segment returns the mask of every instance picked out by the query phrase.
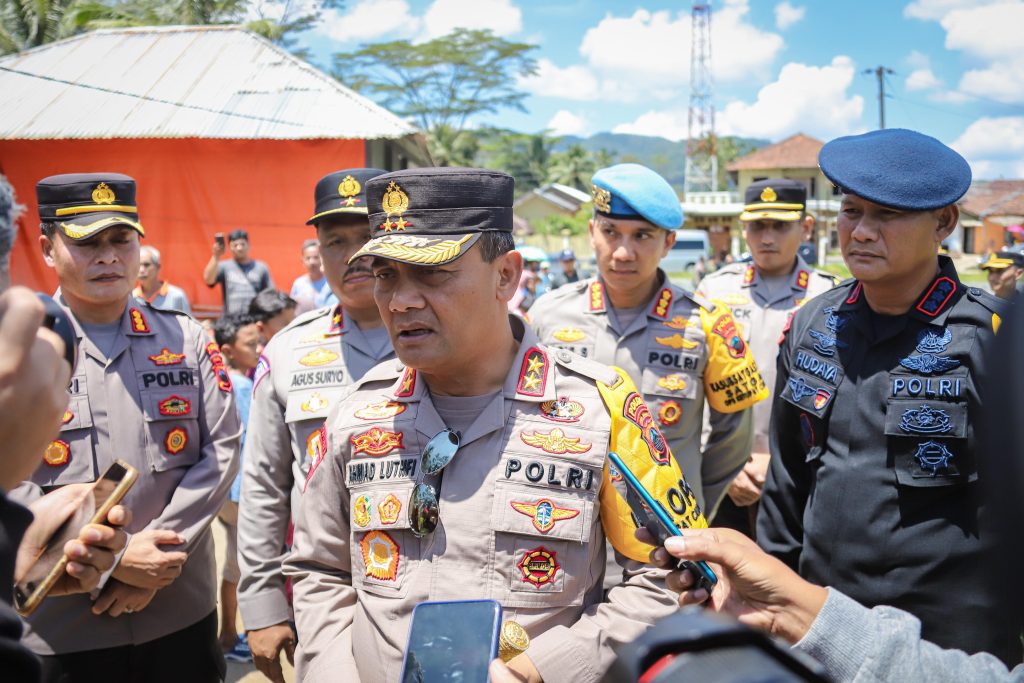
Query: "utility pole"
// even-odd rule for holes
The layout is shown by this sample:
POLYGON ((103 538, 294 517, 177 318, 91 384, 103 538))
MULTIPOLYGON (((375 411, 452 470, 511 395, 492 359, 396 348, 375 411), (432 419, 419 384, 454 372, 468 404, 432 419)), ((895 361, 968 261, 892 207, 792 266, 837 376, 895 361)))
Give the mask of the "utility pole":
POLYGON ((885 91, 884 78, 886 74, 892 74, 895 72, 890 68, 881 65, 873 69, 865 69, 863 73, 868 74, 875 74, 877 78, 878 84, 879 118, 879 129, 885 129, 885 91))
POLYGON ((709 1, 697 1, 692 4, 691 25, 691 69, 684 193, 716 191, 718 186, 717 179, 717 144, 714 129, 713 85, 711 71, 711 19, 712 9, 709 1))

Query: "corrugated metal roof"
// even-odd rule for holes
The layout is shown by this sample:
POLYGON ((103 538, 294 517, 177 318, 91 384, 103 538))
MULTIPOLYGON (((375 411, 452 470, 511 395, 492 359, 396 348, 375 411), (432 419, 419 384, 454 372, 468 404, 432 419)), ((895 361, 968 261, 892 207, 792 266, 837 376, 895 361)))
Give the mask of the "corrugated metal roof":
POLYGON ((355 139, 397 138, 417 132, 403 120, 266 40, 239 27, 148 27, 98 30, 0 59, 0 139, 125 138, 179 138, 280 139, 340 138, 355 139))

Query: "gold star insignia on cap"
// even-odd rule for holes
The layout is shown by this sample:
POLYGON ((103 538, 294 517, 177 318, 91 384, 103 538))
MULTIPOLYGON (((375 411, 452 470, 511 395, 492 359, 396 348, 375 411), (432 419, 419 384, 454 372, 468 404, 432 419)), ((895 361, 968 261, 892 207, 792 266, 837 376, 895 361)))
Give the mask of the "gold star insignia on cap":
POLYGON ((593 203, 598 210, 606 213, 610 212, 611 192, 592 184, 592 191, 593 203))
POLYGON ((765 187, 763 191, 761 192, 760 199, 765 202, 773 202, 777 200, 777 195, 775 191, 770 187, 765 187))
POLYGON ((99 205, 113 204, 116 199, 116 197, 112 189, 104 182, 100 182, 92 193, 92 198, 95 203, 99 205))

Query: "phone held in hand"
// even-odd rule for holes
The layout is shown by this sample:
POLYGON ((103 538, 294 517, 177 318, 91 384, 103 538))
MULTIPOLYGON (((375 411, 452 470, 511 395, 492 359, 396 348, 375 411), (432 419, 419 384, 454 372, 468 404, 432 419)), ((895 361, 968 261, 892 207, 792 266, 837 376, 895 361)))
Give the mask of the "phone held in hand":
POLYGON ((218 248, 223 249, 225 246, 225 238, 223 233, 217 232, 219 233, 215 233, 215 243, 217 244, 218 248))
MULTIPOLYGON (((652 496, 643 486, 633 473, 616 453, 609 453, 609 458, 615 468, 622 475, 628 490, 627 501, 639 526, 644 526, 655 538, 659 545, 663 545, 665 540, 670 537, 683 535, 681 530, 675 523, 663 504, 652 496)), ((717 582, 717 576, 705 561, 680 560, 676 568, 689 570, 697 579, 697 588, 704 588, 709 594, 717 582)))
POLYGON ((498 656, 499 637, 502 615, 501 605, 492 599, 443 602, 422 602, 414 608, 403 666, 402 683, 488 683, 488 664, 498 656))
POLYGON ((112 508, 121 502, 136 480, 139 473, 134 467, 120 460, 116 460, 93 485, 89 494, 84 497, 79 507, 58 527, 25 575, 17 578, 14 588, 14 606, 18 613, 26 617, 32 614, 63 574, 69 561, 63 550, 64 544, 78 536, 82 528, 89 524, 106 524, 106 518, 112 508))

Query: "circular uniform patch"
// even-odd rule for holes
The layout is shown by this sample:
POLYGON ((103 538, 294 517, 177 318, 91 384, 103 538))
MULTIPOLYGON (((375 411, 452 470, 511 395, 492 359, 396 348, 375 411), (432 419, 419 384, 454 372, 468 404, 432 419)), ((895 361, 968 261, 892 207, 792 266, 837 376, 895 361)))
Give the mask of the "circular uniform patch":
POLYGON ((165 447, 168 453, 172 455, 178 454, 186 447, 188 439, 187 433, 183 427, 175 427, 168 432, 165 438, 165 447))
POLYGON ((389 493, 385 499, 378 504, 378 513, 382 524, 389 525, 395 524, 398 520, 402 505, 398 498, 393 494, 389 493))
POLYGON ((679 403, 673 400, 662 402, 658 412, 659 421, 666 426, 672 426, 679 422, 682 416, 682 409, 679 403))
POLYGON ((352 520, 355 525, 362 528, 367 527, 371 521, 370 511, 371 499, 368 494, 362 494, 356 498, 353 504, 353 513, 352 520))
POLYGON ((556 560, 556 553, 548 550, 541 546, 535 549, 525 552, 517 567, 522 571, 523 581, 536 586, 544 585, 552 581, 560 567, 556 560))
POLYGON ((70 448, 67 442, 58 439, 51 442, 44 451, 43 459, 46 464, 50 466, 57 467, 67 464, 70 458, 70 448))

